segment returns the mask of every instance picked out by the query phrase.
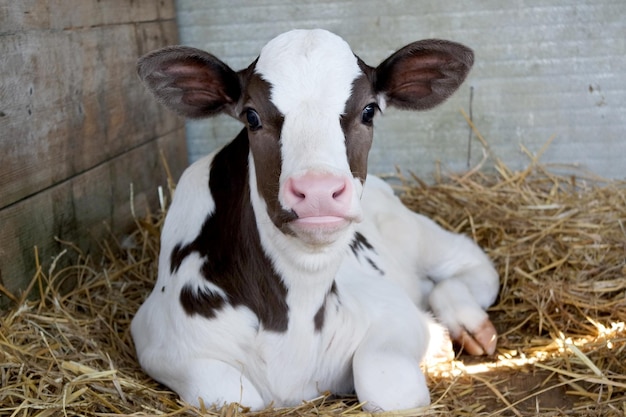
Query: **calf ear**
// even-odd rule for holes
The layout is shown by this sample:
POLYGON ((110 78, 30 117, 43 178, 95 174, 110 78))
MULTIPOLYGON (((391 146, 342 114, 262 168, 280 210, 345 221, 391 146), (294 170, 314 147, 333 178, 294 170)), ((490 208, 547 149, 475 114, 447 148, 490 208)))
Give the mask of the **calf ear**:
POLYGON ((408 45, 393 54, 376 68, 375 90, 384 96, 387 104, 405 109, 422 110, 431 108, 441 103, 457 90, 466 77, 473 63, 474 56, 472 50, 458 43, 440 40, 422 40, 408 45))
POLYGON ((137 69, 140 78, 157 99, 169 108, 182 115, 191 118, 207 117, 223 112, 234 115, 236 105, 241 94, 241 87, 238 75, 224 63, 209 53, 194 48, 179 46, 162 48, 150 53, 139 59, 137 69))

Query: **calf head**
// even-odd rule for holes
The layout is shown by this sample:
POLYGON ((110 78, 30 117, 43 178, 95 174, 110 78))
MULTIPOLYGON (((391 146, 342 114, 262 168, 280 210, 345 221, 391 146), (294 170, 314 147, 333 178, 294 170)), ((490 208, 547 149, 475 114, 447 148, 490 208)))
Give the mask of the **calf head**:
POLYGON ((411 43, 393 54, 376 67, 369 66, 356 56, 342 38, 323 30, 295 30, 281 35, 269 42, 250 66, 237 72, 211 54, 189 47, 168 47, 148 54, 139 60, 138 71, 141 79, 163 104, 186 117, 199 118, 225 113, 245 123, 249 144, 249 170, 252 201, 257 218, 262 217, 280 238, 313 250, 346 243, 353 239, 352 226, 362 218, 359 199, 367 173, 367 157, 372 141, 374 116, 387 106, 417 110, 429 109, 442 102, 456 90, 465 78, 473 62, 473 52, 462 45, 442 40, 427 40, 411 43))

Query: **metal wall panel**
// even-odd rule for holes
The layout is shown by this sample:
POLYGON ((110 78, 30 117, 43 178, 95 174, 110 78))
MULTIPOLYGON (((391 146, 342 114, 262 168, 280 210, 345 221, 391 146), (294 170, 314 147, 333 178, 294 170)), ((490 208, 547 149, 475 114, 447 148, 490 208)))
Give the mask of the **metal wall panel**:
MULTIPOLYGON (((297 1, 176 0, 182 43, 211 51, 237 70, 253 60, 266 42, 279 33, 294 28, 326 28, 344 37, 358 55, 371 65, 376 64, 396 49, 414 40, 435 37, 460 41, 476 51, 476 64, 466 83, 453 99, 436 109, 420 114, 391 110, 377 120, 377 136, 370 157, 370 172, 392 172, 396 165, 429 179, 439 163, 444 171, 462 171, 468 166, 468 127, 459 109, 469 109, 470 90, 473 86, 473 121, 488 142, 493 154, 515 170, 529 164, 521 146, 537 153, 553 135, 554 140, 541 159, 544 163, 575 164, 606 177, 626 179, 626 2, 622 0, 577 1, 573 0, 507 2, 492 0, 471 0, 460 2, 398 0, 394 1, 355 0, 307 2, 297 1)), ((193 161, 236 135, 240 127, 238 123, 225 117, 187 124, 190 156, 193 161)), ((470 165, 476 165, 482 156, 479 143, 473 138, 470 165)))

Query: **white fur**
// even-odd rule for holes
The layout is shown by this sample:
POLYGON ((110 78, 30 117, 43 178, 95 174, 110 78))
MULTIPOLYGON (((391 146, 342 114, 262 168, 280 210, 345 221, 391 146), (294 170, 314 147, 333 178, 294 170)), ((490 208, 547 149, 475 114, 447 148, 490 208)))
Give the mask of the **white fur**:
POLYGON ((352 91, 352 82, 362 73, 357 63, 357 59, 348 44, 338 36, 324 30, 294 30, 281 35, 271 41, 263 48, 256 66, 256 72, 272 85, 271 100, 284 116, 281 138, 283 156, 280 181, 282 206, 288 209, 282 198, 283 188, 287 178, 300 176, 309 171, 323 172, 346 176, 352 181, 356 191, 353 195, 350 216, 360 217, 360 206, 358 200, 362 187, 360 181, 352 177, 346 157, 346 150, 339 118, 352 91))
MULTIPOLYGON (((377 177, 369 176, 363 195, 364 222, 356 227, 379 252, 369 255, 385 273, 384 278, 374 269, 348 252, 313 254, 315 268, 292 265, 281 259, 281 248, 266 245, 267 252, 273 255, 289 289, 288 303, 291 307, 289 329, 286 333, 257 332, 258 318, 246 307, 226 308, 213 320, 185 315, 177 296, 185 282, 207 283, 199 272, 199 264, 193 255, 184 261, 177 273, 169 275, 169 267, 161 267, 155 289, 133 319, 132 330, 142 367, 156 379, 168 385, 189 402, 197 404, 199 396, 209 403, 239 402, 257 409, 272 403, 278 406, 294 405, 328 390, 337 393, 348 393, 356 387, 360 400, 367 401, 371 410, 411 408, 428 404, 428 392, 419 364, 427 348, 429 317, 416 307, 430 305, 439 313, 438 318, 450 328, 478 326, 485 317, 484 309, 494 300, 498 287, 497 276, 486 256, 467 238, 444 231, 426 218, 409 211, 394 195, 390 187, 377 177), (476 299, 467 299, 467 289, 457 295, 446 291, 440 305, 428 304, 428 277, 439 279, 431 291, 431 297, 441 284, 464 285, 478 292, 476 299), (315 331, 312 319, 326 295, 325 282, 335 278, 340 301, 330 298, 326 308, 327 317, 320 333, 315 331), (325 275, 337 260, 341 263, 335 275, 325 275), (459 299, 467 308, 459 309, 452 300, 459 299), (167 296, 160 292, 161 285, 167 285, 167 296), (449 274, 448 279, 440 275, 443 269, 449 274)), ((197 177, 185 174, 179 183, 170 213, 185 209, 186 216, 167 216, 162 244, 169 248, 172 234, 188 227, 188 219, 195 219, 203 209, 212 205, 211 196, 197 188, 197 177), (182 197, 195 194, 194 205, 189 205, 182 197)), ((187 173, 208 172, 211 156, 191 165, 187 173)), ((168 264, 169 251, 162 251, 160 264, 168 264)), ((196 229, 186 240, 191 240, 198 234, 196 229)))
MULTIPOLYGON (((350 211, 363 222, 351 224, 328 245, 310 245, 278 230, 268 216, 265 202, 255 187, 251 185, 251 199, 263 248, 288 290, 289 321, 286 332, 264 331, 258 317, 246 307, 225 305, 212 319, 185 313, 179 299, 180 291, 186 284, 224 296, 223 291, 201 275, 202 258, 192 252, 174 273, 170 273, 170 256, 175 245, 195 240, 206 217, 216 209, 207 183, 213 154, 191 165, 181 178, 163 229, 158 279, 154 290, 132 320, 132 333, 141 365, 151 376, 169 386, 191 404, 239 402, 258 410, 268 405, 290 406, 328 391, 339 394, 355 391, 368 410, 405 409, 429 404, 429 393, 419 365, 427 349, 432 318, 423 310, 428 307, 452 333, 475 329, 487 318, 484 309, 494 301, 498 288, 498 277, 484 253, 469 239, 446 231, 404 207, 386 183, 370 175, 365 186, 351 176, 339 118, 360 69, 350 48, 340 38, 322 31, 293 31, 276 39, 263 49, 255 69, 272 87, 272 101, 283 114, 281 180, 310 171, 350 176, 355 190, 350 211), (354 255, 349 247, 356 230, 375 248, 354 255), (293 52, 301 47, 324 55, 325 67, 309 66, 314 60, 293 52), (316 331, 313 318, 325 301, 325 323, 316 331), (337 295, 328 293, 334 281, 337 295)), ((256 184, 254 158, 249 157, 250 184, 256 184)))

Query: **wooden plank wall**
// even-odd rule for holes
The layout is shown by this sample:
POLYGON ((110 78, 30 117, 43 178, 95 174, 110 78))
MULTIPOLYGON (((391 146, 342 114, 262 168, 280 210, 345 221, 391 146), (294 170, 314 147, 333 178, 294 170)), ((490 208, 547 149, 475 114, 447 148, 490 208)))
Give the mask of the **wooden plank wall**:
MULTIPOLYGON (((118 0, 114 1, 84 0, 0 0, 0 285, 16 294, 32 279, 35 264, 33 247, 37 244, 44 267, 63 249, 55 238, 74 242, 86 251, 93 251, 110 227, 116 233, 126 232, 133 221, 130 211, 130 184, 133 183, 135 210, 157 209, 157 186, 167 184, 158 149, 163 150, 176 179, 187 163, 183 121, 156 103, 143 88, 136 75, 135 64, 138 57, 153 49, 178 42, 174 0, 118 0)), ((6 296, 0 293, 0 305, 6 304, 6 296)))

